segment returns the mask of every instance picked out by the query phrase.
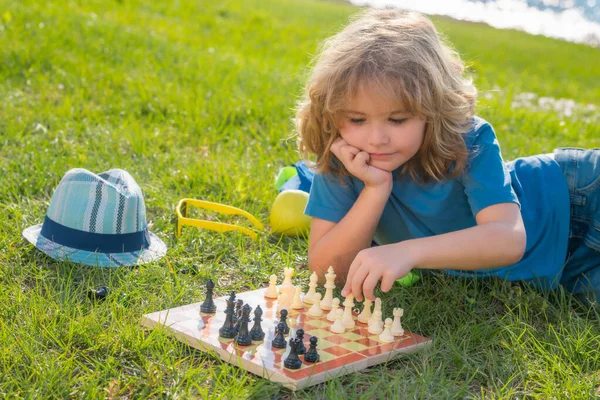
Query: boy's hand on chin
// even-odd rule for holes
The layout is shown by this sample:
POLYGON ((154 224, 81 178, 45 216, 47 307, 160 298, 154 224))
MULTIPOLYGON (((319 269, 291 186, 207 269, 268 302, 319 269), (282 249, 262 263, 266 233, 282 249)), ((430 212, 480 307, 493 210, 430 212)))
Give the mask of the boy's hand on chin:
POLYGON ((349 172, 363 182, 366 187, 381 188, 385 188, 391 191, 392 183, 392 173, 369 165, 370 157, 368 153, 348 144, 343 138, 337 138, 331 147, 331 151, 344 165, 349 172))
POLYGON ((416 263, 410 256, 409 252, 401 250, 402 242, 394 244, 384 245, 365 249, 359 252, 350 266, 345 286, 342 291, 342 296, 346 297, 348 294, 352 293, 357 301, 363 301, 363 296, 371 300, 375 300, 374 290, 378 282, 381 281, 380 290, 387 293, 392 287, 394 281, 405 276, 415 267, 416 263))

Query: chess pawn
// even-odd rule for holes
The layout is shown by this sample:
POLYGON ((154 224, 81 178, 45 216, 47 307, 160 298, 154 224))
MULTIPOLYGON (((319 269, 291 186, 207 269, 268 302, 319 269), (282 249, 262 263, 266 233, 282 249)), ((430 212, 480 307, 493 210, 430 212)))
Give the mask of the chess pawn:
POLYGON ((373 314, 372 319, 369 321, 368 332, 372 334, 381 334, 383 327, 382 314, 380 310, 375 310, 373 314))
POLYGON ((354 296, 350 293, 346 298, 343 304, 344 306, 343 323, 346 329, 350 329, 354 328, 355 324, 352 314, 353 307, 355 303, 354 302, 354 296))
POLYGON ((403 315, 403 309, 401 308, 394 308, 393 310, 393 314, 394 318, 391 329, 391 332, 393 336, 401 336, 404 334, 404 330, 402 327, 401 322, 401 318, 403 315))
POLYGON ((284 332, 283 333, 287 335, 289 332, 289 327, 287 323, 287 319, 288 313, 287 309, 282 309, 280 312, 280 323, 283 324, 284 330, 284 332))
POLYGON ((359 314, 357 318, 359 322, 367 324, 372 315, 371 310, 372 301, 368 299, 365 298, 362 312, 359 314))
POLYGON ((326 283, 324 286, 326 288, 326 292, 322 300, 320 306, 323 311, 327 311, 331 310, 332 306, 333 295, 333 291, 335 288, 335 281, 336 275, 332 266, 330 266, 326 275, 325 273, 326 283))
POLYGON ((336 320, 337 310, 339 309, 339 305, 340 301, 339 298, 334 298, 332 301, 332 307, 330 311, 327 316, 327 320, 333 322, 336 320))
POLYGON ((303 302, 310 305, 313 303, 312 298, 316 292, 317 283, 318 279, 316 272, 313 272, 310 277, 309 282, 309 289, 305 295, 303 299, 303 302))
POLYGON ((322 316, 323 312, 321 309, 320 305, 321 295, 320 293, 315 293, 312 298, 313 302, 313 304, 307 313, 309 316, 318 317, 322 316))
POLYGON ((216 312, 216 306, 213 300, 213 290, 215 285, 212 279, 209 279, 206 284, 206 296, 205 300, 202 304, 200 310, 202 313, 213 314, 216 312))
POLYGON ((303 329, 301 328, 296 330, 296 336, 297 334, 296 338, 297 338, 299 342, 297 352, 299 354, 305 354, 306 352, 306 348, 303 341, 304 333, 305 333, 303 329))
POLYGON ((309 341, 310 343, 308 351, 306 352, 304 356, 304 360, 307 362, 314 363, 318 362, 320 357, 319 356, 316 349, 317 345, 318 339, 316 336, 312 336, 309 341))
POLYGON ((276 299, 278 298, 277 281, 277 276, 273 274, 273 275, 270 276, 269 282, 269 286, 264 295, 265 298, 276 299))
POLYGON ((344 311, 340 308, 336 309, 336 314, 335 321, 330 327, 330 331, 334 333, 340 334, 345 333, 346 328, 345 327, 343 323, 343 317, 344 311))
POLYGON ((260 306, 261 305, 257 305, 254 314, 254 325, 250 332, 250 338, 254 341, 260 341, 264 339, 265 334, 261 326, 262 316, 263 312, 260 306))
POLYGON ((379 311, 381 314, 382 308, 381 298, 376 298, 374 304, 375 304, 374 307, 373 312, 371 315, 371 317, 368 323, 370 326, 371 322, 371 319, 374 319, 374 315, 376 311, 379 311))
POLYGON ((386 318, 385 323, 385 327, 382 332, 379 336, 379 341, 381 342, 388 343, 394 341, 394 337, 391 331, 392 322, 392 318, 386 318))
POLYGON ((272 346, 276 348, 286 348, 287 344, 287 343, 284 336, 284 324, 281 322, 277 324, 276 330, 276 334, 273 340, 272 341, 272 346))
POLYGON ((291 306, 293 310, 300 310, 304 308, 301 297, 302 293, 301 290, 301 286, 296 286, 294 291, 294 295, 291 306))

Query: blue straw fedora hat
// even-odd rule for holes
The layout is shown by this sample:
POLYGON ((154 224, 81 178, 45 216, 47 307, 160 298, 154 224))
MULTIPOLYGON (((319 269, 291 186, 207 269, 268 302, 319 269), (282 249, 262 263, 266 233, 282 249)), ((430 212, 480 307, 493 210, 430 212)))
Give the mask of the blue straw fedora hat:
POLYGON ((142 264, 156 260, 165 255, 167 248, 163 241, 148 231, 143 196, 140 188, 133 178, 125 170, 113 169, 97 175, 85 169, 72 169, 65 174, 54 192, 43 223, 23 230, 23 236, 37 248, 55 260, 67 260, 92 266, 109 267, 127 266, 142 264))

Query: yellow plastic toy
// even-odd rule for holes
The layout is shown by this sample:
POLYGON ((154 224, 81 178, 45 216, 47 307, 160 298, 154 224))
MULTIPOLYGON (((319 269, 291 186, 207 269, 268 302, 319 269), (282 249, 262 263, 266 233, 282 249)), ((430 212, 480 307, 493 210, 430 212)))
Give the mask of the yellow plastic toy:
POLYGON ((215 231, 220 232, 239 231, 249 236, 253 239, 257 239, 258 233, 248 228, 231 224, 190 218, 187 217, 187 211, 189 206, 205 209, 228 215, 240 215, 246 217, 254 227, 261 231, 264 229, 263 224, 256 218, 247 212, 238 208, 218 203, 187 198, 180 200, 176 208, 176 213, 178 218, 177 223, 177 230, 176 235, 178 238, 181 234, 182 226, 186 225, 200 228, 204 228, 215 231))

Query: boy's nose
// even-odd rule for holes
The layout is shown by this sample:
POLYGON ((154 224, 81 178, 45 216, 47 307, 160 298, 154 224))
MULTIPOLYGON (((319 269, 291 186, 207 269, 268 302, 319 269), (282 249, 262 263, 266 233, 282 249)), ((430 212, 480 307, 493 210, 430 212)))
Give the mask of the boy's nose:
POLYGON ((373 125, 370 130, 368 141, 369 139, 369 145, 376 147, 378 146, 387 145, 389 142, 389 137, 384 127, 373 125))

